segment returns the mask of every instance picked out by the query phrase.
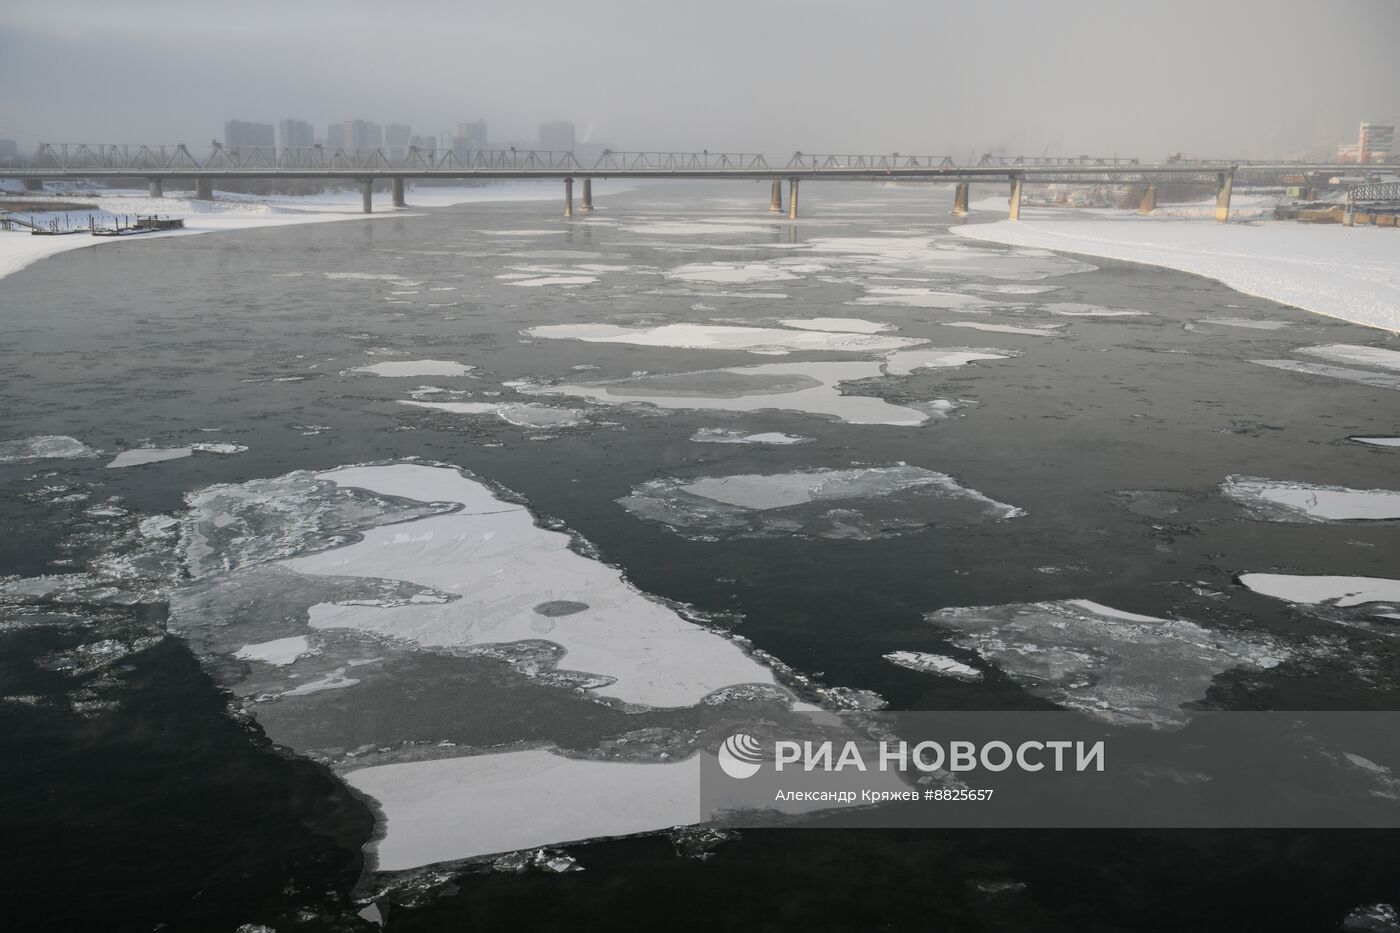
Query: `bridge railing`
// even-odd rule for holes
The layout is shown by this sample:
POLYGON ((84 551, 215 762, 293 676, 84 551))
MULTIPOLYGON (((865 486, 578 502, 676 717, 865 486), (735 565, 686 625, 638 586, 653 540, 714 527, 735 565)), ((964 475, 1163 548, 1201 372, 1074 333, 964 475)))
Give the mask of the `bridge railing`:
POLYGON ((903 155, 898 153, 880 154, 815 154, 798 151, 787 162, 786 167, 806 171, 860 171, 956 167, 950 156, 929 156, 903 155))
POLYGON ((655 171, 659 173, 681 171, 737 171, 768 170, 769 166, 762 153, 692 152, 672 152, 618 151, 606 150, 589 168, 593 171, 655 171))
POLYGON ((1346 196, 1347 204, 1391 202, 1400 202, 1400 182, 1382 182, 1376 183, 1361 184, 1348 189, 1346 196))

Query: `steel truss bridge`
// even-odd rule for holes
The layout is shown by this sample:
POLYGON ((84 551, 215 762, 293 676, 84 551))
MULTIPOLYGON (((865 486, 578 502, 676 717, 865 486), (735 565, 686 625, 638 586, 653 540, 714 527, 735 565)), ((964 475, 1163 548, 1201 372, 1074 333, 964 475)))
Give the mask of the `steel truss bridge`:
POLYGON ((560 179, 566 184, 566 215, 572 216, 572 186, 574 178, 583 181, 582 209, 590 211, 592 178, 759 179, 774 182, 770 210, 782 210, 779 182, 790 181, 789 214, 795 218, 798 180, 904 180, 959 183, 954 209, 966 209, 968 183, 1000 181, 1011 182, 1011 217, 1017 219, 1022 183, 1139 186, 1145 190, 1143 208, 1155 202, 1156 185, 1208 181, 1216 186, 1219 207, 1227 214, 1232 185, 1282 185, 1284 175, 1304 171, 1346 171, 1346 166, 1298 163, 1210 160, 1150 162, 1120 157, 1017 157, 985 155, 974 164, 956 162, 952 157, 898 154, 817 154, 797 152, 783 162, 758 153, 605 151, 595 158, 581 161, 574 152, 508 149, 462 151, 409 147, 394 158, 382 150, 230 148, 217 145, 198 155, 184 145, 44 144, 28 159, 0 163, 0 176, 21 179, 32 185, 63 179, 145 178, 152 196, 162 196, 164 181, 193 180, 196 198, 212 198, 214 179, 244 179, 352 181, 362 185, 365 211, 370 211, 373 181, 389 180, 395 206, 404 206, 404 182, 409 179, 560 179))

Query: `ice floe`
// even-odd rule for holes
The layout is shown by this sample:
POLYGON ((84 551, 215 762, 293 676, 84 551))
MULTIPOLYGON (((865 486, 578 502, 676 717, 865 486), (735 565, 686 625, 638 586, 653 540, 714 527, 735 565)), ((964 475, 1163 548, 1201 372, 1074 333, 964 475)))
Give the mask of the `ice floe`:
POLYGON ((1220 487, 1225 495, 1239 502, 1261 518, 1278 521, 1303 519, 1317 521, 1384 520, 1400 518, 1400 491, 1378 489, 1361 490, 1344 487, 1274 480, 1246 475, 1230 475, 1220 487))
MULTIPOLYGON (((1281 330, 1291 326, 1292 322, 1263 319, 1250 319, 1227 317, 1214 317, 1196 320, 1193 325, 1220 325, 1238 328, 1274 331, 1281 330)), ((1192 325, 1187 325, 1189 329, 1194 329, 1192 325)))
POLYGON ((957 367, 978 361, 1004 359, 1019 355, 1018 351, 960 348, 928 348, 924 349, 897 351, 887 355, 883 370, 890 375, 908 375, 919 369, 957 367))
POLYGON ((731 284, 796 280, 800 277, 776 264, 760 262, 752 263, 736 263, 714 262, 682 265, 666 273, 667 278, 694 282, 731 284))
POLYGON ((895 306, 942 309, 973 310, 992 304, 986 298, 954 292, 942 291, 924 287, 889 286, 866 286, 866 294, 853 300, 851 304, 875 306, 895 306))
POLYGON ((599 281, 598 276, 588 275, 557 275, 553 276, 540 276, 516 279, 507 284, 523 287, 561 286, 576 286, 592 284, 599 281))
POLYGON ((399 404, 457 414, 490 415, 515 426, 531 428, 549 428, 572 427, 586 423, 588 419, 585 414, 576 410, 525 402, 435 402, 411 400, 401 400, 399 404))
POLYGON ((1308 604, 1327 604, 1342 608, 1374 602, 1400 602, 1400 580, 1356 576, 1300 575, 1268 573, 1247 573, 1239 575, 1239 581, 1252 591, 1290 602, 1308 604))
POLYGON ((967 681, 981 681, 982 672, 973 667, 946 656, 923 652, 907 651, 897 651, 883 655, 885 659, 898 666, 921 672, 941 675, 967 681))
POLYGON ((940 322, 943 326, 969 328, 988 332, 1049 337, 1063 336, 1054 329, 1064 325, 1052 324, 1043 325, 1039 327, 1023 327, 975 322, 940 322))
POLYGON ((1400 437, 1396 437, 1378 436, 1374 437, 1358 436, 1352 436, 1349 440, 1373 446, 1390 447, 1400 447, 1400 437))
POLYGON ((832 416, 854 424, 918 425, 930 420, 930 412, 892 404, 876 397, 842 394, 839 387, 844 383, 884 376, 881 362, 822 362, 771 364, 675 374, 651 375, 581 384, 548 386, 522 386, 517 390, 524 394, 559 394, 586 398, 606 404, 644 404, 666 409, 752 411, 776 409, 832 416))
POLYGON ((1400 351, 1376 347, 1345 344, 1335 344, 1299 348, 1296 352, 1335 362, 1400 371, 1400 351))
POLYGON ((700 428, 690 438, 692 442, 729 444, 792 445, 812 442, 814 438, 777 432, 745 434, 739 431, 715 428, 700 428))
POLYGON ((457 649, 544 638, 564 648, 563 668, 604 676, 609 682, 593 688, 595 693, 649 706, 687 706, 726 686, 747 683, 773 684, 773 674, 727 640, 684 619, 672 609, 646 597, 627 583, 618 571, 571 549, 569 535, 537 527, 527 508, 497 499, 486 486, 448 468, 399 464, 343 469, 317 475, 320 480, 381 495, 427 502, 456 502, 459 511, 367 530, 352 544, 286 560, 279 565, 298 574, 386 578, 410 583, 455 597, 452 601, 387 606, 322 602, 310 608, 311 629, 360 631, 428 647, 457 649), (583 603, 588 609, 553 619, 534 611, 543 598, 583 603))
POLYGON ((904 464, 890 466, 837 470, 828 469, 771 474, 743 474, 693 479, 659 478, 637 486, 618 503, 636 516, 666 525, 682 536, 710 540, 718 536, 779 537, 802 535, 832 538, 872 539, 912 533, 931 526, 953 527, 1020 517, 1025 512, 960 485, 946 474, 904 464))
POLYGON ((1400 376, 1385 373, 1286 359, 1251 360, 1252 363, 1277 369, 1338 379, 1378 388, 1400 389, 1400 376))
POLYGON ((62 435, 43 435, 33 437, 4 441, 0 441, 0 463, 8 463, 47 459, 79 459, 99 456, 99 451, 70 436, 62 435))
POLYGON ((244 646, 235 653, 235 657, 244 660, 254 660, 278 666, 283 666, 291 664, 311 651, 308 636, 293 636, 244 646))
POLYGON ((872 334, 895 329, 893 325, 856 318, 820 317, 807 319, 784 319, 779 322, 786 327, 811 330, 872 334))
POLYGON ((952 642, 992 663, 1031 692, 1065 708, 1077 710, 1115 724, 1174 728, 1185 724, 1190 715, 1187 705, 1204 699, 1214 677, 1233 668, 1267 669, 1288 658, 1287 652, 1262 636, 1246 637, 1212 630, 1185 620, 1160 618, 1126 612, 1084 599, 992 606, 947 608, 927 614, 928 621, 953 633, 952 642))
POLYGON ((675 348, 744 350, 752 352, 781 353, 795 350, 868 352, 892 350, 924 343, 922 339, 824 331, 719 325, 675 324, 646 328, 634 328, 602 324, 561 325, 536 326, 523 331, 528 336, 551 339, 571 339, 589 342, 604 342, 675 348))
POLYGON ((468 374, 475 366, 445 360, 414 360, 410 361, 387 361, 359 367, 351 371, 368 373, 379 376, 392 377, 435 376, 460 376, 468 374))
POLYGON ((197 452, 227 455, 248 451, 246 446, 226 443, 201 443, 182 447, 148 447, 136 448, 120 452, 115 458, 106 465, 109 470, 190 457, 197 452))
POLYGON ((1148 312, 1136 310, 1107 308, 1090 304, 1067 302, 1055 302, 1043 305, 1044 309, 1055 315, 1075 317, 1126 317, 1147 316, 1148 312))

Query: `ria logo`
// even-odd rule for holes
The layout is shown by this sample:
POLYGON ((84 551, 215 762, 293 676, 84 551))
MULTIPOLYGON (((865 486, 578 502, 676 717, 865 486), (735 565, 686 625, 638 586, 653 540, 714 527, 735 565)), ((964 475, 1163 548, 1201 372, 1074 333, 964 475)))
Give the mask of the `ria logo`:
POLYGON ((718 761, 725 774, 734 779, 745 779, 751 777, 760 770, 763 759, 761 746, 758 740, 746 734, 737 733, 725 740, 718 752, 718 761))

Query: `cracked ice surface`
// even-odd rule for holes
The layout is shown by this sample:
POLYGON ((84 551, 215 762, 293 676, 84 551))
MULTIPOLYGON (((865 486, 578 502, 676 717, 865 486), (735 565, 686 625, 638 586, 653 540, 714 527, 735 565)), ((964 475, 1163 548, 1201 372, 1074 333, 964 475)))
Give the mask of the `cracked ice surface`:
POLYGON ((820 362, 771 364, 568 385, 520 387, 522 394, 555 394, 581 397, 608 404, 642 403, 665 409, 752 411, 776 409, 832 416, 853 424, 917 425, 926 422, 931 415, 917 409, 894 405, 874 396, 844 395, 837 388, 843 383, 884 376, 881 362, 820 362))
POLYGON ((974 651, 1033 693, 1063 707, 1080 711, 1115 724, 1173 728, 1183 726, 1191 714, 1185 705, 1203 700, 1215 676, 1233 668, 1264 669, 1276 666, 1288 653, 1257 635, 1254 640, 1213 630, 1185 620, 1165 619, 1125 612, 1087 600, 1060 601, 942 609, 925 615, 929 622, 956 633, 952 640, 958 647, 974 651))
POLYGON ((618 502, 632 514, 664 524, 685 537, 710 541, 718 536, 773 537, 800 535, 866 540, 915 532, 929 525, 953 526, 1003 520, 1024 516, 1024 511, 962 486, 945 474, 902 464, 888 467, 706 477, 695 480, 664 478, 644 482, 618 502))
POLYGON ((424 502, 450 502, 460 505, 459 511, 366 530, 358 542, 282 562, 282 567, 304 575, 391 578, 461 598, 450 602, 388 606, 320 602, 310 608, 311 628, 359 630, 428 647, 461 647, 539 639, 542 627, 534 607, 544 599, 577 601, 590 608, 553 621, 546 638, 565 648, 564 668, 607 676, 612 682, 593 692, 648 706, 687 706, 726 686, 745 683, 773 684, 773 674, 731 642, 683 619, 674 610, 646 597, 625 581, 617 570, 571 550, 569 535, 539 528, 526 508, 497 499, 486 486, 447 468, 401 464, 336 470, 316 476, 339 486, 424 502))
POLYGON ((1289 521, 1301 518, 1314 521, 1383 520, 1400 518, 1400 491, 1386 490, 1360 490, 1343 487, 1273 480, 1245 475, 1230 475, 1221 486, 1223 492, 1262 518, 1275 521, 1289 521))
POLYGON ((71 459, 98 457, 99 452, 78 440, 72 437, 61 435, 46 435, 0 442, 0 463, 9 463, 45 459, 71 459))
POLYGON ((722 349, 769 353, 786 353, 794 350, 878 352, 923 344, 925 340, 917 338, 878 336, 867 334, 729 325, 675 324, 635 328, 604 324, 539 325, 524 331, 527 336, 551 339, 572 339, 590 342, 603 342, 691 349, 722 349))
POLYGON ((1366 603, 1400 601, 1400 580, 1353 576, 1302 575, 1264 573, 1249 573, 1239 575, 1240 582, 1251 590, 1269 596, 1291 602, 1307 604, 1328 604, 1341 608, 1355 606, 1366 603))
POLYGON ((941 675, 968 681, 981 681, 982 672, 973 667, 946 656, 923 652, 905 651, 897 651, 883 655, 885 659, 896 665, 920 672, 941 675))

